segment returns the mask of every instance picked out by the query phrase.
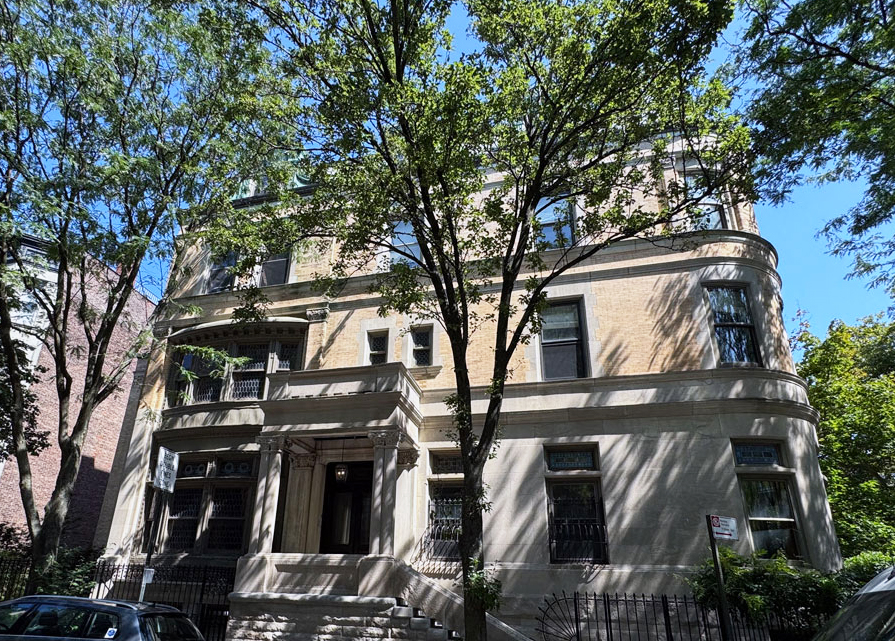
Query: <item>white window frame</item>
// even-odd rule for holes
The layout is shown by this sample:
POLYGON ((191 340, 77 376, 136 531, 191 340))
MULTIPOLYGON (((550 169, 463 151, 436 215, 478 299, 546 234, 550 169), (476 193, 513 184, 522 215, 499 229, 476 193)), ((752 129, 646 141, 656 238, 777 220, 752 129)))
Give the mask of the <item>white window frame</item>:
POLYGON ((717 352, 717 364, 721 367, 735 367, 739 366, 754 367, 763 367, 764 365, 756 318, 753 311, 752 286, 747 283, 724 281, 716 282, 702 282, 704 297, 707 307, 713 343, 717 352), (749 316, 749 322, 720 323, 716 322, 716 314, 712 302, 710 290, 723 289, 743 291, 749 316), (738 361, 724 360, 724 354, 721 341, 718 336, 718 327, 728 327, 741 328, 748 333, 754 351, 755 361, 738 361))

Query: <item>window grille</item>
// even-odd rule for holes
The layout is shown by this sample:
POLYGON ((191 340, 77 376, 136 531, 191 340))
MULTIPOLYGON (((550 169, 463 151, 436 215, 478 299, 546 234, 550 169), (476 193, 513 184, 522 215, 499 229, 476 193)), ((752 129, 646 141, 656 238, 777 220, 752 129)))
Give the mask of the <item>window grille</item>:
POLYGON ((247 459, 235 460, 219 460, 216 466, 216 471, 218 476, 248 476, 252 475, 252 461, 247 459))
POLYGON ((277 354, 277 370, 298 370, 302 369, 301 355, 303 346, 299 343, 280 343, 277 354))
POLYGON ((195 542, 203 490, 199 488, 181 488, 174 491, 169 510, 168 525, 168 531, 166 541, 166 551, 183 551, 193 549, 195 542))
POLYGON ((432 453, 431 458, 432 474, 462 474, 463 470, 461 457, 459 453, 432 453))
POLYGON ((573 562, 608 563, 608 550, 606 532, 598 481, 586 483, 568 483, 554 484, 550 486, 551 496, 548 502, 548 519, 551 562, 573 562))
POLYGON ((233 488, 219 487, 214 489, 211 513, 208 526, 208 549, 223 550, 242 550, 245 519, 246 495, 246 488, 233 488))
POLYGON ((459 560, 459 539, 461 531, 462 505, 462 488, 458 486, 435 485, 431 487, 432 497, 430 503, 430 521, 427 541, 429 548, 429 557, 434 559, 459 560))

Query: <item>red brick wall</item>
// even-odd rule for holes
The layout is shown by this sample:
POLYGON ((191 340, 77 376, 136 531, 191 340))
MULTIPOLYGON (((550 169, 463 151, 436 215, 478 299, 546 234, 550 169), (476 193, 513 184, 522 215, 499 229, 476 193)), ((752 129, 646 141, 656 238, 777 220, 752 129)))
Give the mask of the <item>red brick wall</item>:
MULTIPOLYGON (((94 410, 83 449, 81 463, 65 527, 63 543, 70 546, 91 546, 99 519, 103 499, 126 409, 136 362, 132 363, 128 372, 121 382, 120 389, 94 410)), ((59 467, 60 455, 57 438, 59 404, 55 386, 53 358, 44 346, 39 357, 39 365, 47 368, 33 388, 38 399, 40 429, 49 431, 50 448, 31 460, 35 501, 41 514, 53 491, 59 467)), ((25 527, 25 516, 20 494, 18 469, 14 457, 6 461, 0 476, 0 522, 25 527)), ((117 358, 126 351, 139 331, 145 328, 154 305, 140 295, 134 293, 128 306, 128 312, 135 325, 121 323, 110 344, 108 366, 114 364, 117 358)), ((70 368, 73 379, 72 405, 70 411, 71 421, 76 417, 83 385, 85 363, 80 354, 70 354, 70 368)), ((94 288, 89 294, 93 306, 104 307, 102 292, 94 288)), ((70 338, 73 344, 85 345, 82 328, 76 328, 70 338)))

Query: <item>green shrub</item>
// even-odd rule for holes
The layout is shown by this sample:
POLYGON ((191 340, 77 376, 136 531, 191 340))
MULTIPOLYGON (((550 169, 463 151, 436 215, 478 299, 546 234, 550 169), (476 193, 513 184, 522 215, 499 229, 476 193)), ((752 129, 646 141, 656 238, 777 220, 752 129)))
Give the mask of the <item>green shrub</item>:
POLYGON ((83 548, 63 548, 59 549, 56 561, 49 571, 37 580, 35 592, 39 593, 78 596, 88 596, 95 583, 96 562, 100 551, 83 548))

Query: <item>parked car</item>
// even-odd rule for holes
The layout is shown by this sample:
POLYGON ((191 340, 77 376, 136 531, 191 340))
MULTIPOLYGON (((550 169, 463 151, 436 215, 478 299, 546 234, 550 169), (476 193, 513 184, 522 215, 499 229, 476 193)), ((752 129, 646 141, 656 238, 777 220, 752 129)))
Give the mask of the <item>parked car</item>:
POLYGON ((824 627, 812 641, 892 641, 895 637, 895 566, 882 572, 860 589, 824 627))
POLYGON ((19 639, 38 641, 42 639, 113 639, 117 641, 204 641, 200 632, 185 614, 173 607, 165 605, 61 596, 34 595, 0 603, 0 641, 19 639))

